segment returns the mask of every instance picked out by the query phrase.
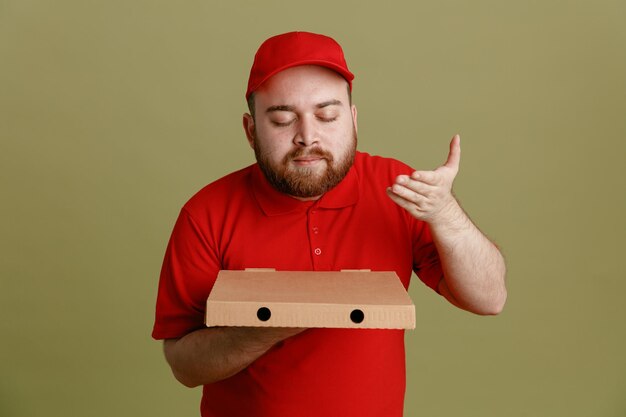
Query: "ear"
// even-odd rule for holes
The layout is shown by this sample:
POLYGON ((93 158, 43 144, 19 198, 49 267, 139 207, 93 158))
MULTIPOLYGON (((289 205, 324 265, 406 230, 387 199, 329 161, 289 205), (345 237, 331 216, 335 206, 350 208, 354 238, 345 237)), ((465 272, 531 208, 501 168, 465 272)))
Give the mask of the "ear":
POLYGON ((245 133, 250 147, 254 149, 255 131, 255 124, 254 119, 249 113, 245 113, 242 120, 245 133))
POLYGON ((352 105, 351 108, 352 115, 355 132, 358 132, 357 121, 357 109, 355 105, 352 105))

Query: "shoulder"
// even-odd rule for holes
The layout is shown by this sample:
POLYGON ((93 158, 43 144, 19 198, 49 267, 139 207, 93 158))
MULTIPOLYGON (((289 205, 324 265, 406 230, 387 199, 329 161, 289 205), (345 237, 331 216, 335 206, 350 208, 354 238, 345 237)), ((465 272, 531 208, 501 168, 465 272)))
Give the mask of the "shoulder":
POLYGON ((254 165, 249 166, 229 174, 212 182, 205 186, 192 196, 185 204, 183 209, 191 213, 196 213, 199 211, 206 211, 208 207, 225 207, 227 202, 230 201, 250 198, 250 187, 248 186, 254 165))
POLYGON ((399 175, 405 174, 407 175, 415 171, 410 166, 398 160, 391 158, 373 155, 363 152, 356 152, 354 165, 361 178, 377 178, 383 181, 393 180, 399 175), (375 174, 373 176, 367 174, 375 174))

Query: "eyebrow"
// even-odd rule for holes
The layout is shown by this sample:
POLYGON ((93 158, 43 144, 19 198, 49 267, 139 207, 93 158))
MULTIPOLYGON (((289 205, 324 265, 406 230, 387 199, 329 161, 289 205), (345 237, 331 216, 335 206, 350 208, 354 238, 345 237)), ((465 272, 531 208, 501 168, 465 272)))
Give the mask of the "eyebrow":
MULTIPOLYGON (((275 105, 267 108, 266 113, 278 112, 279 111, 295 112, 296 108, 292 105, 275 105)), ((330 100, 317 104, 315 107, 319 109, 334 105, 342 105, 342 101, 335 99, 334 100, 330 100)))
POLYGON ((317 108, 324 108, 333 105, 340 105, 343 103, 339 100, 335 99, 334 100, 330 100, 316 105, 317 108))
POLYGON ((266 109, 266 113, 268 113, 280 111, 288 111, 292 112, 295 111, 295 106, 287 105, 274 105, 276 106, 271 106, 266 109))

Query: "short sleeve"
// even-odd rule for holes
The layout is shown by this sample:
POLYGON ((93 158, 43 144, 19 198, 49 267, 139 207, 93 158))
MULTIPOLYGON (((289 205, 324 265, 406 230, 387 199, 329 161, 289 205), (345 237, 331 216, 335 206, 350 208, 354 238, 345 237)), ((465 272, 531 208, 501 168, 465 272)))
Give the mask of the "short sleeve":
POLYGON ((429 287, 438 292, 438 286, 440 281, 443 277, 443 271, 438 252, 434 243, 432 237, 428 224, 418 220, 414 220, 413 233, 414 238, 413 245, 413 269, 417 276, 429 287))
POLYGON ((161 271, 157 299, 155 321, 152 334, 152 338, 159 339, 177 338, 204 326, 205 303, 215 281, 220 268, 219 258, 216 252, 214 244, 207 239, 206 227, 202 227, 184 207, 176 222, 167 247, 161 271))
MULTIPOLYGON (((409 231, 412 246, 413 264, 413 270, 421 281, 426 285, 437 292, 440 280, 444 277, 439 255, 434 242, 432 236, 428 223, 417 219, 412 216, 404 209, 399 209, 394 205, 395 208, 399 210, 409 231)), ((389 183, 393 183, 396 179, 398 175, 409 175, 416 170, 400 161, 389 159, 384 159, 390 162, 389 167, 391 168, 388 179, 389 183)))

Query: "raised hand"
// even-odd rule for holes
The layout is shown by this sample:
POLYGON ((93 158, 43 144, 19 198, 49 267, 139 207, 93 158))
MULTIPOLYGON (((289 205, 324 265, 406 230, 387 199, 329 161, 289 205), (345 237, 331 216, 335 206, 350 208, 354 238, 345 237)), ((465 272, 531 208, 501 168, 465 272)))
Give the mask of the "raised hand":
POLYGON ((392 186, 387 188, 387 194, 394 202, 405 209, 416 218, 431 223, 443 223, 456 217, 460 208, 452 193, 452 186, 459 169, 461 152, 459 135, 455 135, 450 142, 450 148, 446 163, 432 171, 416 171, 409 175, 399 175, 392 186))

